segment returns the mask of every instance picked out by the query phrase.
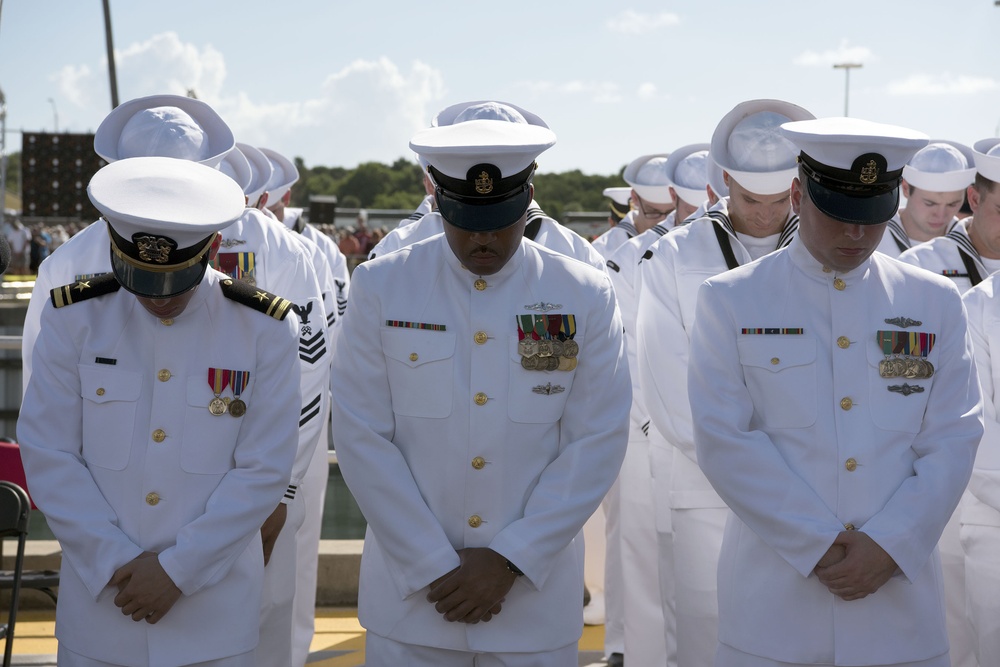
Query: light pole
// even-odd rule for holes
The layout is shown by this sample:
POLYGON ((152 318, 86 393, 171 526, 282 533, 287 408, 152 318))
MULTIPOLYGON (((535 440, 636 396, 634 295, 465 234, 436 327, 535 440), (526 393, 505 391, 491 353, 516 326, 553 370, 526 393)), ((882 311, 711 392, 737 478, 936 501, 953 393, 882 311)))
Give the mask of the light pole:
POLYGON ((845 86, 844 115, 845 117, 849 115, 848 111, 849 107, 850 70, 863 67, 862 63, 841 63, 832 65, 834 69, 843 69, 845 72, 845 86))
POLYGON ((58 116, 55 102, 53 98, 48 98, 48 100, 52 106, 53 111, 54 125, 54 133, 58 133, 58 116))

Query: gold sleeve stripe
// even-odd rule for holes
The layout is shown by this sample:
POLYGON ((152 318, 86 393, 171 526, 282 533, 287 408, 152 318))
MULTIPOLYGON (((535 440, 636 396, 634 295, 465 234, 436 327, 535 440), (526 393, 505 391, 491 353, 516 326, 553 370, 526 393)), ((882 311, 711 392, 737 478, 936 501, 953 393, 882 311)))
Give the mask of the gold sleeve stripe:
POLYGON ((66 285, 52 290, 51 295, 54 307, 59 308, 73 304, 71 289, 72 285, 66 285))
POLYGON ((275 297, 272 301, 271 305, 268 307, 267 314, 276 319, 283 320, 291 306, 291 302, 288 300, 281 297, 275 297))

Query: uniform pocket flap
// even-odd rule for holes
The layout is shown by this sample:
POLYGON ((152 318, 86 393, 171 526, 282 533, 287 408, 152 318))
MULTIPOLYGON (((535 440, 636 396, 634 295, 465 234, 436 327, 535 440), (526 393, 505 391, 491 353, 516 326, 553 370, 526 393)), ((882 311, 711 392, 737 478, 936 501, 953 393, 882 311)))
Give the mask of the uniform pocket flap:
POLYGON ((414 329, 404 329, 382 328, 381 335, 383 351, 386 357, 399 362, 411 368, 415 368, 431 362, 444 360, 454 356, 456 343, 454 333, 449 332, 414 329))
POLYGON ((749 366, 776 372, 793 367, 807 365, 814 363, 816 359, 816 344, 814 339, 800 336, 782 336, 744 338, 738 339, 738 347, 741 363, 745 366, 749 366))
POLYGON ((101 404, 116 401, 137 401, 140 395, 142 382, 139 374, 131 371, 117 370, 79 365, 81 388, 81 397, 94 403, 101 404))

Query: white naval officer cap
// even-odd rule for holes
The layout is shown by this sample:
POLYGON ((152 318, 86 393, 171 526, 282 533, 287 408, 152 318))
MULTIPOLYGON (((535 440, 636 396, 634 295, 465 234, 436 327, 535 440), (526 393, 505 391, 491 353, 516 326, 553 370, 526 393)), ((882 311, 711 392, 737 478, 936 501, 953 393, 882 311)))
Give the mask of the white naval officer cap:
POLYGON ((447 223, 468 231, 492 231, 514 224, 524 215, 531 200, 531 180, 536 167, 535 158, 556 143, 556 136, 548 127, 498 120, 470 120, 450 125, 427 128, 414 135, 409 144, 410 149, 427 159, 429 173, 435 185, 435 196, 439 211, 447 223))
POLYGON ((836 117, 784 123, 780 131, 800 149, 799 159, 806 177, 805 186, 812 201, 821 212, 828 216, 846 223, 864 225, 885 223, 895 214, 899 203, 899 189, 904 165, 930 141, 928 135, 906 128, 847 117, 836 117))
POLYGON ((299 174, 294 163, 282 154, 274 150, 262 147, 258 147, 260 151, 269 161, 272 168, 272 175, 266 186, 268 194, 268 208, 271 208, 279 202, 299 178, 299 174))
POLYGON ((250 166, 251 172, 251 183, 244 189, 248 206, 255 207, 261 196, 267 192, 267 187, 272 175, 273 169, 272 165, 267 157, 260 149, 248 144, 237 142, 236 147, 246 158, 250 166))
POLYGON ((670 153, 658 153, 638 157, 627 165, 622 177, 635 191, 642 200, 658 204, 668 204, 672 202, 669 192, 671 182, 667 174, 667 163, 670 153))
POLYGON ((158 156, 184 159, 215 167, 235 145, 233 133, 225 122, 208 104, 196 99, 175 95, 155 95, 127 101, 112 110, 97 129, 94 140, 95 152, 108 162, 131 157, 158 156))
POLYGON ((963 190, 975 180, 976 167, 973 150, 964 144, 947 140, 936 139, 918 151, 908 163, 903 167, 902 178, 913 187, 930 192, 952 192, 963 190))
POLYGON ((794 145, 777 130, 781 124, 790 121, 799 121, 816 118, 810 112, 792 103, 770 99, 757 99, 740 103, 724 116, 715 129, 710 144, 710 151, 713 159, 730 177, 751 193, 761 195, 775 195, 789 190, 796 173, 796 150, 794 145))
POLYGON ((991 181, 1000 183, 1000 138, 988 138, 976 142, 973 146, 975 166, 978 174, 991 181))
POLYGON ((603 189, 602 194, 611 200, 610 215, 619 223, 631 209, 631 187, 610 187, 603 189))
POLYGON ((135 157, 110 163, 96 173, 88 185, 88 195, 107 223, 110 237, 111 263, 114 276, 124 288, 139 296, 151 298, 168 298, 185 292, 197 285, 206 271, 216 233, 240 217, 244 210, 244 193, 236 182, 218 170, 186 160, 164 157, 135 157))
POLYGON ((698 207, 704 202, 707 196, 706 187, 709 182, 709 143, 697 143, 684 146, 673 151, 668 158, 666 165, 667 176, 679 198, 691 206, 698 207))

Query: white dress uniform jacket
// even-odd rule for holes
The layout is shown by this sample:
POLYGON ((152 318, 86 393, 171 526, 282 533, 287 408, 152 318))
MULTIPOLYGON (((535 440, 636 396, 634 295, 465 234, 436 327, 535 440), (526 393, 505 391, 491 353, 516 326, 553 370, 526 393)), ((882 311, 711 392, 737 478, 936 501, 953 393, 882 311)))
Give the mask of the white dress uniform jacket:
POLYGON ((631 210, 618 224, 609 229, 593 240, 592 246, 603 258, 609 258, 617 248, 630 239, 638 235, 638 232, 634 224, 635 211, 631 210))
POLYGON ((435 199, 434 195, 426 195, 416 209, 407 217, 399 221, 396 227, 403 227, 419 220, 425 215, 435 210, 435 199))
POLYGON ((966 553, 967 594, 970 602, 970 616, 974 630, 977 656, 981 666, 996 664, 1000 657, 1000 563, 996 556, 1000 547, 1000 416, 1000 311, 997 284, 999 279, 996 273, 962 296, 968 312, 970 330, 975 350, 975 356, 984 397, 985 432, 979 448, 967 492, 963 498, 961 519, 962 543, 966 553))
MULTIPOLYGON (((538 221, 537 233, 532 237, 526 230, 526 237, 544 247, 604 270, 604 260, 582 236, 545 215, 537 204, 532 203, 527 211, 529 225, 534 219, 538 221)), ((444 223, 439 213, 435 212, 426 215, 419 220, 405 227, 392 230, 379 242, 369 255, 369 260, 444 232, 444 223)))
POLYGON ((346 310, 350 283, 350 271, 347 258, 339 248, 332 238, 315 227, 306 223, 302 215, 303 209, 299 208, 285 207, 285 225, 313 242, 327 259, 334 284, 334 295, 336 307, 331 310, 328 306, 327 319, 328 325, 333 328, 334 335, 337 329, 337 323, 346 310))
POLYGON ((352 299, 333 361, 333 433, 343 474, 369 523, 361 569, 359 618, 367 630, 400 642, 483 652, 533 652, 557 649, 578 640, 582 630, 583 551, 580 531, 615 479, 624 454, 631 396, 619 314, 607 274, 524 239, 502 270, 480 279, 461 265, 442 234, 360 265, 353 274, 352 299), (448 623, 426 599, 428 584, 460 565, 456 549, 489 546, 525 572, 507 595, 501 613, 486 624, 448 623), (575 340, 579 345, 578 366, 570 371, 532 371, 522 368, 518 347, 518 315, 575 315, 575 340))
MULTIPOLYGON (((666 234, 647 249, 637 267, 638 299, 636 328, 638 381, 650 419, 660 432, 683 456, 674 455, 669 501, 672 508, 719 508, 725 506, 699 468, 694 443, 690 402, 687 392, 688 354, 698 289, 703 281, 730 269, 717 234, 722 230, 736 262, 743 265, 751 261, 750 254, 739 240, 728 217, 728 198, 723 198, 709 211, 712 216, 699 218, 666 234)), ((786 246, 797 234, 798 216, 790 213, 775 249, 786 246)))
POLYGON ((877 253, 848 274, 827 273, 797 239, 786 249, 707 281, 700 291, 691 344, 689 386, 698 462, 733 513, 727 526, 719 568, 720 642, 740 651, 780 661, 845 665, 887 664, 930 659, 948 652, 936 544, 968 481, 982 429, 982 407, 964 309, 952 284, 877 253), (841 530, 853 527, 871 536, 898 563, 899 571, 877 593, 848 603, 830 593, 811 572, 841 530), (879 330, 935 334, 935 342, 926 360, 933 364, 934 376, 922 380, 880 377, 879 362, 886 358, 876 337, 879 330), (893 318, 908 318, 920 324, 885 322, 893 318))
POLYGON ((20 412, 18 435, 32 494, 60 542, 63 554, 56 631, 57 639, 74 652, 105 662, 168 667, 205 661, 252 651, 257 642, 263 560, 259 529, 285 490, 295 451, 299 405, 299 368, 295 361, 295 320, 280 321, 225 297, 219 283, 225 277, 209 269, 185 311, 173 320, 161 320, 148 313, 125 289, 57 309, 49 301, 43 310, 41 331, 35 345, 34 371, 20 412), (112 603, 118 589, 107 585, 114 572, 144 551, 158 552, 161 565, 184 595, 158 624, 135 622, 112 603), (207 408, 214 395, 207 378, 211 368, 248 372, 249 381, 241 396, 248 409, 243 417, 213 416, 207 408))
MULTIPOLYGON (((293 303, 298 325, 303 404, 300 411, 300 445, 286 501, 293 497, 305 471, 319 435, 322 404, 328 380, 329 356, 329 334, 325 326, 325 311, 321 298, 322 290, 308 254, 299 238, 283 226, 255 209, 247 208, 242 218, 222 231, 223 241, 220 253, 249 253, 253 255, 255 284, 264 289, 283 296, 293 303)), ((22 343, 23 385, 26 390, 32 371, 33 348, 39 333, 41 311, 48 301, 50 289, 111 271, 110 242, 105 221, 99 220, 75 235, 41 264, 25 318, 22 343)))
POLYGON ((916 245, 899 255, 898 259, 904 262, 952 279, 960 293, 964 293, 987 277, 990 273, 985 267, 968 234, 967 228, 973 218, 969 217, 954 225, 951 230, 943 236, 916 245))
MULTIPOLYGON (((876 250, 891 257, 898 258, 904 252, 917 245, 923 242, 913 240, 909 238, 902 224, 898 211, 889 221, 884 235, 876 250)), ((952 222, 947 226, 945 234, 951 232, 960 221, 958 218, 953 218, 952 222)))

